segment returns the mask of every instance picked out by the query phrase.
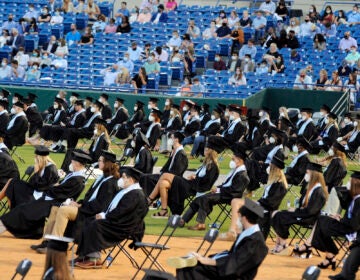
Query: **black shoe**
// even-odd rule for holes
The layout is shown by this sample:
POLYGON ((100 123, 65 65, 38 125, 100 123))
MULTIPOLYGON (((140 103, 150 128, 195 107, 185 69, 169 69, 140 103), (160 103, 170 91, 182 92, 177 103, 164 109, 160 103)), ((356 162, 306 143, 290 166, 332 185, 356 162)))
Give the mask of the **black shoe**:
POLYGON ((340 275, 342 274, 337 274, 339 275, 329 276, 328 277, 329 279, 334 280, 345 280, 347 279, 342 276, 340 275))
POLYGON ((42 243, 38 245, 32 245, 29 247, 33 250, 36 250, 40 248, 47 248, 48 242, 49 241, 46 240, 42 241, 42 243))
POLYGON ((336 261, 334 260, 335 256, 331 258, 326 257, 327 262, 328 260, 327 264, 324 264, 324 262, 322 262, 319 264, 317 266, 322 269, 326 269, 330 266, 332 270, 335 270, 336 268, 336 261))
POLYGON ((64 145, 61 145, 56 151, 56 153, 66 153, 66 149, 64 145))
POLYGON ((46 254, 47 252, 47 247, 43 248, 37 248, 36 251, 37 253, 42 254, 46 254))

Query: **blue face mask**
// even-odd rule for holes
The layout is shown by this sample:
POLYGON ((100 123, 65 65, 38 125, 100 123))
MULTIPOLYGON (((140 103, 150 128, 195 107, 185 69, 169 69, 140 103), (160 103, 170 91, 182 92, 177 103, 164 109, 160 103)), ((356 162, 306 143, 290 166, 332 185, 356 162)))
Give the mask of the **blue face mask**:
POLYGON ((111 72, 116 72, 116 70, 117 69, 113 68, 112 67, 111 72))

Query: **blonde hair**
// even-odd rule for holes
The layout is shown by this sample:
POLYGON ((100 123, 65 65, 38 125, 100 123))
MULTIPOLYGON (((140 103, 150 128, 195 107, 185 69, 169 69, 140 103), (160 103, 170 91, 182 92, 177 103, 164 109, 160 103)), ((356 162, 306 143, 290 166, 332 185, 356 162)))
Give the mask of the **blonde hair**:
POLYGON ((35 162, 34 169, 34 173, 40 172, 50 163, 54 164, 56 166, 55 162, 47 155, 48 156, 35 155, 35 162))
POLYGON ((279 112, 280 111, 284 113, 284 117, 288 119, 289 119, 288 112, 286 107, 283 106, 279 108, 279 112))
POLYGON ((288 188, 288 184, 284 173, 282 169, 279 168, 273 164, 270 164, 270 170, 268 178, 267 184, 270 185, 277 182, 282 182, 286 190, 288 188))
POLYGON ((336 120, 332 118, 329 116, 328 115, 328 119, 329 121, 325 128, 326 129, 332 125, 333 123, 335 127, 338 131, 339 129, 338 125, 336 121, 336 120))
POLYGON ((314 188, 316 184, 320 183, 321 186, 325 195, 327 201, 328 195, 328 193, 323 174, 319 172, 312 170, 311 171, 310 179, 309 181, 305 197, 304 205, 305 207, 308 205, 309 195, 310 191, 314 188))
POLYGON ((95 139, 99 137, 103 132, 104 134, 104 136, 107 143, 110 143, 111 141, 106 127, 102 124, 98 124, 100 123, 96 124, 97 130, 98 130, 98 134, 95 137, 95 139))
POLYGON ((219 169, 218 165, 218 161, 217 159, 218 157, 218 153, 214 150, 210 148, 208 148, 209 150, 204 159, 203 164, 207 167, 208 167, 212 164, 215 164, 219 169))

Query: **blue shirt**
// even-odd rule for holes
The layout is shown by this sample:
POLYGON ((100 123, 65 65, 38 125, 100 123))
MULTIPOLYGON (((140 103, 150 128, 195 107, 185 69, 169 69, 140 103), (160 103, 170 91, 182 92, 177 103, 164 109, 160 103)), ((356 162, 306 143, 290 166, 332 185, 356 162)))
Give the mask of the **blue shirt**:
POLYGON ((360 13, 358 12, 355 13, 353 12, 348 15, 348 19, 347 22, 350 23, 355 23, 360 22, 360 13))
POLYGON ((70 42, 68 41, 79 42, 81 38, 81 37, 80 33, 78 31, 74 32, 76 33, 70 32, 66 35, 66 40, 68 44, 70 42))
POLYGON ((265 17, 261 16, 260 18, 256 17, 253 19, 253 23, 252 24, 253 28, 257 29, 258 28, 262 25, 264 25, 263 28, 265 28, 267 23, 267 21, 265 17))
POLYGON ((239 52, 239 58, 242 59, 244 58, 245 54, 249 54, 251 55, 251 59, 254 59, 256 55, 257 51, 256 47, 254 46, 250 47, 247 45, 243 45, 239 52))

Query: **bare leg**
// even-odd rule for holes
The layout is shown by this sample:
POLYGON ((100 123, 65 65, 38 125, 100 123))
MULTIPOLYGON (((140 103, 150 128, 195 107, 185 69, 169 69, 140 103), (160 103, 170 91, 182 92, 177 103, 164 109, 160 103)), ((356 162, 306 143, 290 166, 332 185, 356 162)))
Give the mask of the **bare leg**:
POLYGON ((174 175, 170 173, 166 173, 162 174, 154 188, 154 189, 149 196, 150 201, 151 200, 153 200, 160 194, 161 196, 160 189, 160 185, 166 184, 170 184, 170 186, 171 186, 173 179, 175 175, 174 175), (165 183, 163 183, 163 181, 168 181, 165 183))
POLYGON ((6 194, 5 193, 8 187, 8 186, 12 180, 12 178, 10 178, 7 182, 3 188, 0 193, 0 199, 1 201, 4 197, 5 199, 6 194))

